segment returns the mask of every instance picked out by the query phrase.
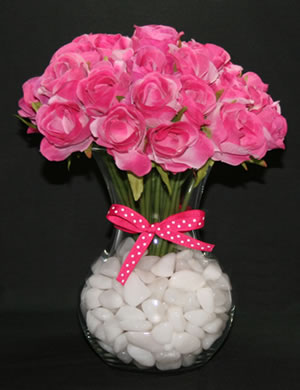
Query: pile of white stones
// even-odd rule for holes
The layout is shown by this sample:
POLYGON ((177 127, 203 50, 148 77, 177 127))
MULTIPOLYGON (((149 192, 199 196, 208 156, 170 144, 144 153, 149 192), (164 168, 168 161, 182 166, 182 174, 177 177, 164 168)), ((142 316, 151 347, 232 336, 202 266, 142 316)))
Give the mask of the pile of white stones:
POLYGON ((201 252, 180 247, 178 252, 169 253, 162 257, 144 255, 139 262, 123 287, 116 279, 122 263, 127 256, 134 243, 134 239, 126 238, 119 246, 114 257, 110 257, 104 262, 101 258, 92 265, 92 273, 81 293, 81 309, 86 321, 87 327, 103 349, 116 356, 126 364, 132 362, 141 369, 155 366, 160 370, 171 370, 192 365, 202 350, 207 350, 221 335, 228 319, 228 312, 231 307, 231 288, 229 278, 221 269, 217 261, 207 259, 201 252))

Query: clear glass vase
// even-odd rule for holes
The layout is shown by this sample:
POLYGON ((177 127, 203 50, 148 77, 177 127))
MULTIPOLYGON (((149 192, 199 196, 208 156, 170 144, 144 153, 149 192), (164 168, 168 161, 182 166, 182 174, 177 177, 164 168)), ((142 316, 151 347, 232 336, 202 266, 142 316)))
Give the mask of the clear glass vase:
MULTIPOLYGON (((201 366, 207 362, 221 346, 229 333, 234 314, 230 280, 222 270, 215 256, 210 253, 175 244, 156 235, 124 285, 116 280, 121 267, 138 238, 138 234, 127 233, 122 230, 115 229, 110 247, 103 250, 101 255, 92 265, 81 292, 79 316, 83 331, 88 341, 96 353, 110 366, 131 370, 143 370, 151 372, 183 371, 201 366)), ((143 191, 134 197, 127 173, 118 169, 110 155, 103 149, 94 149, 93 156, 104 178, 112 203, 126 206, 145 217, 151 225, 164 220, 169 216, 189 210, 199 209, 210 166, 197 176, 194 170, 164 176, 164 172, 154 166, 149 174, 143 178, 143 191)), ((187 229, 185 236, 200 240, 200 229, 192 230, 187 229)))

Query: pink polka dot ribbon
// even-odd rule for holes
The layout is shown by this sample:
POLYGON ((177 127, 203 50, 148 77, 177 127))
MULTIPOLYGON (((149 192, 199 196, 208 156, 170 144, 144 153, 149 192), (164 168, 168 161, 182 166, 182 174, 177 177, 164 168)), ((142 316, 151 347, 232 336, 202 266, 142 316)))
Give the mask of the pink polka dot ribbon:
POLYGON ((172 215, 160 222, 150 224, 147 219, 137 212, 130 208, 119 204, 113 204, 110 208, 107 215, 107 219, 114 224, 116 228, 132 234, 139 233, 140 234, 133 247, 126 258, 116 279, 124 286, 129 276, 137 264, 156 235, 163 239, 188 248, 211 252, 214 248, 214 244, 208 244, 182 233, 204 227, 205 213, 201 210, 189 210, 172 215))

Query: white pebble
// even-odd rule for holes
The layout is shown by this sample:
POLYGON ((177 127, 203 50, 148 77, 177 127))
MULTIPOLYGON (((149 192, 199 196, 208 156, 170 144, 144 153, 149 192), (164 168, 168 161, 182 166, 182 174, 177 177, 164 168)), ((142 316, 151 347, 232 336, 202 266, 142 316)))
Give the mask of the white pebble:
POLYGON ((116 338, 114 342, 114 346, 113 348, 115 353, 117 353, 117 354, 122 351, 126 349, 128 343, 126 335, 123 333, 116 338))
POLYGON ((128 342, 143 349, 145 349, 151 352, 159 352, 163 350, 163 346, 155 341, 151 333, 147 332, 127 332, 126 335, 128 342))
POLYGON ((186 332, 200 339, 204 338, 205 337, 205 333, 201 327, 195 325, 188 321, 187 321, 185 329, 186 332))
POLYGON ((114 352, 113 348, 109 345, 101 341, 97 343, 105 350, 110 353, 114 354, 114 352))
POLYGON ((135 269, 135 271, 142 281, 146 284, 152 283, 156 278, 156 276, 151 272, 139 269, 135 269))
POLYGON ((164 295, 164 301, 169 304, 174 305, 184 306, 184 305, 186 301, 186 293, 185 291, 174 288, 167 288, 164 295))
POLYGON ((183 332, 185 328, 186 322, 184 318, 183 313, 182 307, 177 306, 173 305, 175 306, 169 306, 168 309, 168 320, 172 325, 175 331, 178 332, 183 332))
POLYGON ((203 309, 209 313, 213 313, 214 311, 215 306, 214 303, 214 295, 213 290, 209 287, 205 287, 198 290, 197 291, 197 297, 200 304, 203 309))
POLYGON ((148 285, 149 290, 150 288, 151 294, 151 298, 160 300, 162 299, 166 289, 168 285, 168 279, 166 278, 158 278, 153 282, 148 285))
POLYGON ((124 292, 123 289, 124 291, 124 286, 118 281, 114 278, 112 280, 112 287, 119 295, 123 296, 124 292))
POLYGON ((147 367, 151 367, 155 364, 155 360, 153 354, 150 352, 133 345, 129 344, 127 347, 127 351, 130 356, 138 363, 142 365, 147 367))
POLYGON ((118 308, 123 305, 123 300, 121 296, 115 291, 111 289, 105 291, 99 296, 99 300, 102 306, 109 309, 114 309, 118 308))
POLYGON ((218 288, 229 291, 230 289, 231 291, 231 284, 229 278, 227 274, 223 273, 220 277, 220 278, 215 281, 215 287, 218 288))
POLYGON ((215 261, 208 264, 203 273, 204 278, 207 280, 214 280, 212 281, 218 280, 222 273, 222 271, 220 267, 217 262, 216 263, 215 261))
POLYGON ((145 300, 151 295, 151 291, 140 279, 137 275, 135 272, 131 273, 125 284, 124 289, 124 298, 127 303, 132 306, 137 306, 145 300))
POLYGON ((185 313, 184 316, 188 321, 194 325, 201 327, 216 318, 216 315, 213 313, 208 313, 207 311, 200 309, 196 309, 198 310, 193 310, 185 313))
POLYGON ((218 333, 222 327, 223 326, 223 322, 222 319, 218 318, 215 318, 214 320, 210 322, 203 326, 203 330, 208 333, 211 334, 218 333))
POLYGON ((188 354, 193 352, 202 346, 201 345, 200 340, 196 337, 185 332, 181 332, 183 333, 174 333, 172 342, 174 346, 175 349, 179 352, 183 354, 188 354))
POLYGON ((123 331, 120 327, 118 321, 114 320, 116 319, 112 319, 105 322, 104 321, 103 327, 105 334, 107 343, 110 344, 112 344, 115 340, 123 331))
POLYGON ((156 366, 158 369, 163 371, 168 370, 173 370, 179 368, 181 365, 181 354, 177 351, 173 350, 171 351, 166 351, 155 354, 156 362, 156 366))
POLYGON ((94 275, 90 276, 87 282, 88 282, 90 286, 95 288, 102 289, 108 289, 112 288, 112 279, 108 277, 104 276, 100 274, 96 274, 98 275, 94 275))
POLYGON ((156 275, 162 277, 168 277, 172 275, 174 271, 175 261, 176 257, 175 253, 168 253, 168 254, 160 258, 160 260, 151 268, 151 272, 156 275))
POLYGON ((150 271, 151 269, 154 265, 160 258, 159 256, 143 256, 139 261, 136 267, 138 269, 146 271, 150 271))
POLYGON ((148 299, 142 303, 142 307, 143 311, 148 319, 154 324, 158 323, 162 320, 165 313, 165 305, 162 304, 162 302, 156 299, 148 299))
POLYGON ((152 331, 152 335, 155 341, 156 341, 161 344, 167 344, 171 342, 172 338, 173 327, 171 323, 167 322, 161 322, 161 323, 155 326, 152 331))
POLYGON ((93 312, 89 310, 87 313, 86 319, 86 323, 88 328, 91 333, 94 333, 98 325, 101 324, 101 321, 95 317, 92 313, 93 312))
POLYGON ((146 320, 127 319, 125 320, 120 321, 120 326, 123 330, 128 331, 141 331, 143 332, 148 331, 152 329, 152 324, 151 322, 146 320))
POLYGON ((192 365, 195 361, 196 360, 196 356, 193 354, 186 354, 188 355, 183 355, 182 364, 184 367, 188 367, 192 365))
POLYGON ((146 318, 144 312, 139 309, 138 308, 126 305, 120 307, 115 316, 120 321, 129 319, 138 320, 145 320, 146 318))
POLYGON ((101 262, 97 269, 97 273, 99 273, 105 276, 111 277, 112 278, 116 278, 119 272, 120 268, 120 262, 118 258, 116 257, 110 257, 104 262, 103 260, 102 264, 101 262))
POLYGON ((100 340, 104 342, 108 341, 106 339, 106 335, 104 329, 103 324, 99 324, 94 332, 94 336, 100 340))
POLYGON ((100 302, 99 299, 103 292, 104 291, 95 288, 91 288, 87 290, 85 299, 86 305, 88 309, 93 309, 100 306, 100 302))
POLYGON ((117 352, 117 357, 126 364, 128 364, 132 361, 132 357, 128 354, 127 350, 123 350, 125 351, 122 351, 118 353, 117 352))
POLYGON ((188 260, 188 264, 191 269, 196 272, 201 273, 203 272, 203 267, 199 260, 197 260, 193 258, 192 258, 188 260))
POLYGON ((205 350, 209 349, 216 340, 220 337, 221 333, 216 333, 214 334, 207 334, 202 340, 202 346, 205 350))
POLYGON ((169 282, 169 286, 187 291, 193 291, 198 289, 204 286, 205 282, 204 278, 198 273, 191 271, 187 270, 183 270, 177 272, 172 275, 169 282))
POLYGON ((100 307, 92 310, 91 312, 93 315, 94 316, 101 321, 106 321, 113 318, 114 315, 113 314, 111 311, 105 308, 100 307))
POLYGON ((116 252, 117 257, 121 257, 126 253, 124 252, 129 252, 132 248, 134 246, 135 242, 131 237, 128 237, 122 241, 118 246, 116 252))
POLYGON ((200 308, 200 304, 198 300, 195 292, 194 291, 192 292, 187 292, 186 294, 186 298, 185 303, 183 308, 185 312, 198 309, 200 308))
POLYGON ((178 261, 185 260, 186 262, 193 257, 193 253, 192 250, 189 249, 185 249, 181 251, 176 254, 176 262, 178 261))
POLYGON ((183 270, 191 270, 191 267, 190 267, 188 262, 187 259, 183 258, 176 259, 175 268, 175 272, 177 272, 183 270))

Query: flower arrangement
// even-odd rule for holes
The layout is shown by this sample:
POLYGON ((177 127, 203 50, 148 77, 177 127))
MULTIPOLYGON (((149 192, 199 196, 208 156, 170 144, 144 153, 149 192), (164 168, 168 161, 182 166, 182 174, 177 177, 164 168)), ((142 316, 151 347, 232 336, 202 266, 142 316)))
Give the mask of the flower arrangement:
POLYGON ((38 133, 42 135, 40 151, 50 161, 68 160, 68 167, 73 154, 83 152, 89 159, 93 156, 113 184, 118 203, 111 206, 107 218, 120 230, 132 234, 96 261, 81 293, 81 308, 84 332, 94 349, 109 363, 118 367, 120 361, 128 365, 131 361, 140 368, 155 367, 160 370, 171 370, 183 367, 202 365, 215 353, 228 333, 233 317, 234 309, 229 278, 222 271, 216 260, 208 260, 203 253, 212 251, 214 245, 201 242, 193 231, 204 226, 204 212, 196 209, 210 168, 216 160, 247 169, 247 162, 266 166, 264 157, 268 150, 283 147, 288 124, 280 111, 280 106, 267 92, 268 86, 253 72, 243 73, 242 67, 231 62, 230 55, 222 48, 213 44, 202 44, 193 40, 186 42, 181 39, 183 34, 168 26, 150 25, 136 28, 131 38, 117 34, 86 34, 78 37, 58 50, 41 76, 32 78, 24 83, 18 116, 28 127, 28 133, 38 133))

